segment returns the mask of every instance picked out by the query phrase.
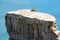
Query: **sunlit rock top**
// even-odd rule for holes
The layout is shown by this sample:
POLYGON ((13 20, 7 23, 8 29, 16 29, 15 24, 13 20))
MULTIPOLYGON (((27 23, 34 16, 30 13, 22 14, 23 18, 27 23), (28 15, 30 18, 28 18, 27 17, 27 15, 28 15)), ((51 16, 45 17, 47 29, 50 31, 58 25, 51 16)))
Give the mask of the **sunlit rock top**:
POLYGON ((41 20, 50 21, 55 21, 56 20, 55 17, 47 13, 37 12, 33 10, 27 9, 24 9, 15 11, 7 12, 9 14, 14 14, 21 15, 25 17, 34 18, 41 20))

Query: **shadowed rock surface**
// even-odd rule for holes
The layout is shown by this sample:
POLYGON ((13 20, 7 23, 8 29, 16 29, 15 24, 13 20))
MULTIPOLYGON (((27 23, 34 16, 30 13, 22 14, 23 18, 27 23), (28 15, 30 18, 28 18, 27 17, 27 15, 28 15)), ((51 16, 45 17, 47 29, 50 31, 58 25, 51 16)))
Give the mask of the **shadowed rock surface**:
POLYGON ((37 12, 35 12, 35 10, 32 11, 25 9, 21 10, 11 12, 7 12, 6 16, 5 17, 6 25, 7 31, 10 37, 9 40, 60 40, 60 31, 58 31, 56 23, 56 21, 55 17, 54 17, 51 15, 43 13, 37 12))

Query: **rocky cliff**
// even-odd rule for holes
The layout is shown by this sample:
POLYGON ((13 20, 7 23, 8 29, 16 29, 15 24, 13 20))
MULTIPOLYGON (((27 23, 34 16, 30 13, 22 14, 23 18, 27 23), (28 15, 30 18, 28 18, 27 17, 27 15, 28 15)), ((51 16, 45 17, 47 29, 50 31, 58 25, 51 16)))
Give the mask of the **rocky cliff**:
POLYGON ((10 39, 9 37, 9 40, 60 40, 60 31, 58 31, 55 17, 51 15, 46 13, 36 12, 34 11, 36 10, 23 9, 21 10, 8 12, 7 13, 5 17, 6 25, 7 31, 9 35, 10 39))

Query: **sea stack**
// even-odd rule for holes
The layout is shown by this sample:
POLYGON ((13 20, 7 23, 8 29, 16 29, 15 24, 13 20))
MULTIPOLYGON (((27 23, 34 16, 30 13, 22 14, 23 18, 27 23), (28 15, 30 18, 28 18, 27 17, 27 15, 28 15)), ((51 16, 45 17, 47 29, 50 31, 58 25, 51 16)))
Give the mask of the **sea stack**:
POLYGON ((58 31, 58 30, 55 17, 47 13, 37 12, 33 9, 32 10, 28 9, 22 9, 20 10, 8 12, 7 13, 5 17, 5 22, 7 30, 8 33, 10 38, 8 39, 11 40, 60 40, 60 31, 58 31))

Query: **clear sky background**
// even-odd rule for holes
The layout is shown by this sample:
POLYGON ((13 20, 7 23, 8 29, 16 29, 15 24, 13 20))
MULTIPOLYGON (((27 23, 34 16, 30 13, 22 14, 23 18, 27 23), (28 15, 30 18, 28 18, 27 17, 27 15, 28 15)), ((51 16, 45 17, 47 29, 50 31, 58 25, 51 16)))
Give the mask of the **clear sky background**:
POLYGON ((8 38, 8 35, 6 31, 5 22, 5 18, 6 12, 15 10, 24 9, 32 9, 32 8, 36 9, 36 11, 47 13, 48 13, 56 17, 56 20, 59 31, 60 29, 60 0, 0 0, 0 40, 8 40, 9 36, 8 38))

